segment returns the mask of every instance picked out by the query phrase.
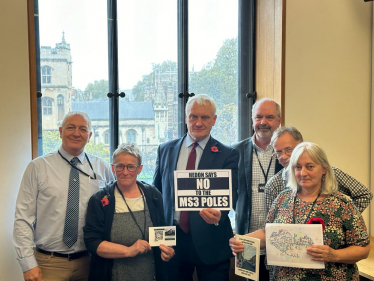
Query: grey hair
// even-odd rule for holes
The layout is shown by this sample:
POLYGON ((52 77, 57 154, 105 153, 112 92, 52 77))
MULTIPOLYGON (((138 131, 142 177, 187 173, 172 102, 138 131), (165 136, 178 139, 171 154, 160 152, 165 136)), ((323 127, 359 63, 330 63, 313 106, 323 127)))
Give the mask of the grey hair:
POLYGON ((120 154, 129 154, 137 158, 139 163, 137 164, 141 165, 142 163, 142 155, 140 150, 138 146, 134 143, 123 143, 125 144, 120 144, 117 149, 113 152, 112 158, 112 162, 115 163, 115 161, 116 157, 120 154))
POLYGON ((253 119, 256 110, 258 106, 262 103, 266 101, 273 102, 274 102, 276 106, 277 116, 278 118, 281 117, 281 108, 279 104, 275 100, 265 97, 264 97, 255 102, 252 107, 252 117, 253 119))
POLYGON ((337 191, 338 187, 337 182, 335 178, 334 173, 330 165, 326 155, 323 149, 318 145, 314 143, 308 142, 302 142, 296 146, 292 153, 289 164, 288 169, 289 178, 288 181, 288 185, 295 193, 301 188, 298 184, 296 180, 295 172, 295 168, 300 157, 305 151, 315 163, 320 165, 325 168, 326 168, 326 172, 324 178, 321 183, 321 194, 329 195, 337 191))
POLYGON ((196 95, 188 99, 185 109, 186 116, 187 114, 187 113, 191 108, 195 101, 198 105, 202 105, 204 106, 209 102, 212 107, 213 115, 217 114, 216 113, 216 104, 214 100, 210 97, 208 95, 202 94, 198 94, 200 95, 196 95))
POLYGON ((77 115, 81 116, 87 121, 89 133, 90 132, 92 131, 92 127, 91 120, 87 113, 80 111, 69 111, 64 117, 61 124, 61 127, 64 127, 66 124, 69 117, 77 115))
POLYGON ((289 126, 282 126, 278 128, 273 132, 273 133, 270 144, 271 144, 272 147, 274 143, 278 138, 286 133, 289 133, 298 143, 303 142, 303 138, 301 134, 295 127, 289 126))

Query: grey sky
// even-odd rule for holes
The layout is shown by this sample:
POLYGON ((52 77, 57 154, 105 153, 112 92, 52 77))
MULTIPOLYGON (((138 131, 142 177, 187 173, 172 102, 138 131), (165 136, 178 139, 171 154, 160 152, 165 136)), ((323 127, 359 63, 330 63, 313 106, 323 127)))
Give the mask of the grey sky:
MULTIPOLYGON (((106 0, 39 0, 40 45, 55 47, 56 43, 61 42, 62 34, 64 30, 66 42, 70 44, 73 64, 73 86, 84 90, 88 83, 102 79, 108 79, 107 22, 106 0)), ((177 61, 177 0, 118 0, 119 64, 119 83, 121 89, 130 89, 145 75, 152 71, 152 63, 161 63, 166 60, 177 61)), ((190 22, 189 27, 189 68, 194 67, 195 71, 200 70, 203 65, 214 59, 224 40, 236 37, 238 23, 237 19, 238 9, 238 4, 236 0, 189 0, 189 7, 190 22)))

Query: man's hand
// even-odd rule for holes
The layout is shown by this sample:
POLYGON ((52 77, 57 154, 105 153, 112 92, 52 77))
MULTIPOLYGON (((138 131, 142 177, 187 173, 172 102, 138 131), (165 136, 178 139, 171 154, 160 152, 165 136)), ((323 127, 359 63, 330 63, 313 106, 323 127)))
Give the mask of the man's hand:
POLYGON ((42 281, 42 274, 39 266, 38 266, 24 272, 23 274, 24 278, 25 281, 42 281))
POLYGON ((214 224, 219 222, 221 217, 221 213, 220 210, 209 208, 207 208, 200 211, 200 215, 204 220, 206 223, 210 224, 214 224))

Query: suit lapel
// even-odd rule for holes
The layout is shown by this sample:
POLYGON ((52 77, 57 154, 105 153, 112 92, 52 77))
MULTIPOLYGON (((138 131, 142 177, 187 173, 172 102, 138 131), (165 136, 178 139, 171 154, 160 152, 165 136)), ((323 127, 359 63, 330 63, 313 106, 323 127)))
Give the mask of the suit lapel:
POLYGON ((244 164, 247 187, 247 189, 248 197, 250 193, 251 195, 252 183, 252 163, 253 151, 252 138, 249 138, 244 147, 244 164))
POLYGON ((217 152, 212 152, 211 149, 212 146, 216 146, 218 145, 216 140, 214 138, 210 137, 210 138, 206 145, 204 150, 203 151, 198 167, 198 169, 202 170, 206 169, 210 169, 213 167, 211 163, 212 163, 214 159, 217 152))
POLYGON ((184 137, 179 139, 176 143, 175 146, 170 146, 169 149, 169 158, 168 156, 169 163, 168 167, 169 171, 169 175, 171 175, 169 178, 170 182, 170 186, 172 186, 173 188, 173 194, 174 192, 174 171, 177 170, 177 162, 181 146, 185 137, 184 135, 184 137))

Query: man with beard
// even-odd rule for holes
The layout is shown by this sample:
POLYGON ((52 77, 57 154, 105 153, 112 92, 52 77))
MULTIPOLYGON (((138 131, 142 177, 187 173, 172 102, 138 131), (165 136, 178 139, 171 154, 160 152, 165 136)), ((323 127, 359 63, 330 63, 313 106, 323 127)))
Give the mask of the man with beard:
MULTIPOLYGON (((253 105, 252 112, 252 117, 254 132, 253 136, 238 143, 232 146, 239 152, 239 175, 238 198, 236 208, 236 234, 244 235, 259 229, 263 227, 265 222, 266 214, 264 198, 264 192, 267 181, 282 168, 275 156, 273 149, 270 143, 273 132, 280 126, 282 120, 280 106, 274 100, 267 98, 262 98, 253 105)), ((266 269, 265 264, 265 248, 260 251, 260 270, 259 274, 260 280, 269 280, 269 273, 266 269)))

